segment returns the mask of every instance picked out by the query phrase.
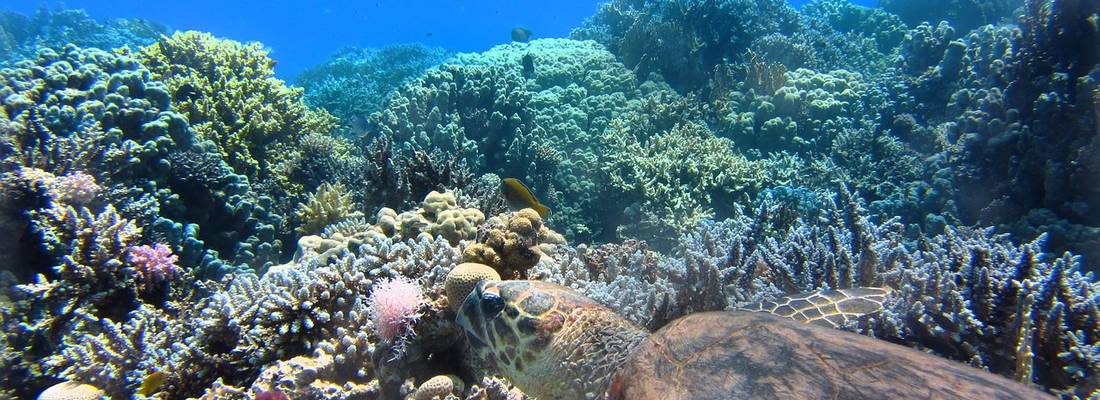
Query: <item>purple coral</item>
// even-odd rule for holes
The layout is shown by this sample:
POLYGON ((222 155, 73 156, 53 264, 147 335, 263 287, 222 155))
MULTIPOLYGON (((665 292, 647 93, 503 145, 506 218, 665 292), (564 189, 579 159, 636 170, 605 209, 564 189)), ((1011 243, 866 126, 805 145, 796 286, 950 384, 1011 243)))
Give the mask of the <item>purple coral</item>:
POLYGON ((401 333, 409 329, 409 323, 414 322, 421 316, 418 310, 426 300, 420 286, 413 280, 403 277, 399 277, 388 280, 382 281, 375 285, 372 293, 368 299, 369 312, 375 328, 375 332, 383 341, 390 342, 401 333))
POLYGON ((255 400, 289 400, 289 397, 284 393, 280 391, 274 390, 269 391, 265 391, 259 392, 255 395, 255 400))
POLYGON ((131 247, 129 251, 129 261, 133 266, 138 275, 142 277, 146 285, 151 285, 165 280, 175 275, 180 269, 177 264, 178 258, 169 247, 158 242, 155 246, 144 245, 131 247))

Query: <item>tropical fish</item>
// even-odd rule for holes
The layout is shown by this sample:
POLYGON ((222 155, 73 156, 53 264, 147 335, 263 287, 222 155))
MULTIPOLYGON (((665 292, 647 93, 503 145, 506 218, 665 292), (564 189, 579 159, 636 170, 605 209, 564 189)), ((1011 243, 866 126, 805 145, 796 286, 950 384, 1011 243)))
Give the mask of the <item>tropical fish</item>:
POLYGON ((141 384, 137 393, 138 394, 146 397, 157 392, 164 383, 166 379, 166 374, 161 371, 156 371, 147 375, 141 384))
POLYGON ((534 73, 534 65, 535 57, 532 53, 527 53, 521 59, 524 75, 528 77, 534 73))
POLYGON ((510 208, 516 211, 526 208, 533 208, 540 216, 544 218, 548 215, 550 210, 545 206, 539 202, 528 187, 518 180, 514 178, 507 178, 502 180, 501 187, 502 193, 510 208))
POLYGON ((532 35, 532 31, 528 29, 521 27, 515 27, 511 32, 512 40, 519 42, 527 42, 532 35))

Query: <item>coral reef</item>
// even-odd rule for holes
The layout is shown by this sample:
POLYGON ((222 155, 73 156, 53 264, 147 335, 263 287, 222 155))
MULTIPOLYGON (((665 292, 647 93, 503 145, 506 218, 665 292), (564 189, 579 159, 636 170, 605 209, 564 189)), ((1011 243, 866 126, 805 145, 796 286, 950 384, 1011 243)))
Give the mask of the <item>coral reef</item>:
POLYGON ((331 184, 325 183, 318 187, 317 192, 312 195, 307 203, 300 203, 297 213, 297 217, 301 222, 296 229, 298 233, 304 235, 320 233, 323 228, 346 219, 362 217, 362 213, 356 210, 356 206, 352 200, 352 197, 341 184, 331 184))
POLYGON ((720 222, 704 222, 683 238, 681 254, 656 263, 643 249, 601 249, 624 254, 604 272, 592 272, 590 264, 573 257, 559 257, 559 263, 539 267, 539 273, 602 300, 634 321, 652 327, 691 312, 730 309, 780 295, 821 289, 885 285, 899 290, 887 300, 885 313, 847 328, 927 350, 1029 383, 1039 384, 1054 392, 1086 398, 1097 389, 1087 381, 1098 365, 1095 351, 1095 319, 1088 316, 1095 311, 1097 284, 1081 272, 1080 258, 1068 254, 1058 257, 1042 253, 1041 241, 1017 245, 988 229, 950 228, 938 235, 907 239, 904 226, 895 219, 877 223, 866 217, 857 200, 844 189, 824 206, 822 219, 816 221, 775 219, 789 204, 765 201, 751 214, 720 222))
POLYGON ((882 0, 878 3, 885 11, 895 14, 911 26, 915 26, 925 22, 934 23, 945 21, 963 31, 967 32, 986 24, 992 24, 1013 17, 1013 12, 1023 4, 1024 0, 993 0, 973 1, 939 0, 928 2, 920 2, 908 0, 882 0))
POLYGON ((1097 16, 1096 4, 1026 1, 1024 17, 1018 29, 1005 26, 984 26, 961 37, 950 25, 943 23, 936 27, 924 24, 911 31, 902 47, 904 58, 897 72, 902 91, 897 114, 907 114, 912 118, 894 129, 916 140, 946 144, 941 157, 951 163, 953 186, 963 188, 953 195, 960 221, 967 224, 998 225, 1018 235, 1025 241, 1033 239, 1036 229, 1027 223, 1035 213, 1052 213, 1058 220, 1045 223, 1061 233, 1075 232, 1081 236, 1051 238, 1052 250, 1070 249, 1093 260, 1100 251, 1089 228, 1098 224, 1091 206, 1100 196, 1094 185, 1083 183, 1100 172, 1090 149, 1096 148, 1094 100, 1090 94, 1097 90, 1097 53, 1070 43, 1094 43, 1100 33, 1086 21, 1097 16), (1051 31, 1064 31, 1066 36, 1054 42, 1051 31))
POLYGON ((620 202, 626 203, 625 218, 630 221, 619 226, 621 236, 635 238, 650 238, 664 249, 682 233, 680 229, 691 226, 702 219, 714 217, 714 210, 726 206, 720 200, 753 195, 768 179, 760 163, 753 163, 733 151, 733 142, 727 139, 717 138, 701 123, 683 123, 646 140, 636 137, 637 133, 616 124, 605 134, 605 146, 618 151, 607 151, 607 160, 602 167, 612 187, 622 195, 620 202))
POLYGON ((367 117, 382 108, 387 96, 408 80, 415 78, 430 68, 439 64, 452 55, 447 49, 416 44, 388 46, 376 49, 345 48, 332 55, 327 61, 305 70, 293 82, 304 89, 303 98, 307 105, 323 109, 340 119, 344 128, 354 135, 363 133, 367 117))
POLYGON ((472 244, 464 249, 464 261, 468 263, 476 263, 490 266, 506 279, 526 279, 527 270, 537 264, 543 255, 555 245, 564 244, 565 240, 562 236, 546 227, 538 213, 529 208, 512 213, 503 214, 490 218, 479 229, 477 243, 472 244))
POLYGON ((41 7, 33 15, 29 16, 4 10, 0 12, 0 66, 8 66, 20 60, 34 58, 39 50, 48 48, 59 49, 70 44, 86 48, 97 48, 105 50, 124 47, 135 48, 150 44, 167 31, 164 26, 151 21, 137 18, 129 19, 114 19, 98 22, 91 18, 84 10, 41 7))
MULTIPOLYGON (((308 133, 328 133, 336 127, 336 119, 326 112, 309 109, 302 101, 302 89, 285 86, 284 82, 274 77, 274 62, 259 43, 248 45, 199 32, 189 31, 175 33, 139 50, 134 54, 156 79, 163 81, 171 97, 174 108, 186 116, 192 129, 200 140, 212 140, 234 172, 248 177, 250 181, 262 188, 275 179, 272 166, 292 152, 299 139, 308 133)), ((281 197, 289 191, 270 188, 268 195, 281 197)))
POLYGON ((911 0, 884 1, 885 9, 860 7, 843 0, 815 0, 797 10, 781 0, 612 0, 567 39, 538 39, 460 55, 418 45, 342 51, 289 86, 274 76, 275 61, 264 47, 190 31, 160 37, 161 27, 141 21, 93 21, 81 12, 44 9, 31 18, 0 12, 0 135, 0 297, 0 397, 32 398, 43 391, 93 390, 114 398, 326 399, 437 398, 517 400, 527 397, 470 355, 454 310, 482 279, 539 279, 572 287, 651 331, 691 312, 731 309, 800 292, 866 286, 890 286, 884 311, 842 327, 973 365, 1069 398, 1099 397, 1100 285, 1091 273, 1100 258, 1100 158, 1096 150, 1100 123, 1100 4, 1086 0, 943 2, 919 9, 911 0), (552 211, 511 210, 500 194, 502 177, 520 180, 552 211), (138 394, 142 381, 164 377, 153 393, 138 394))

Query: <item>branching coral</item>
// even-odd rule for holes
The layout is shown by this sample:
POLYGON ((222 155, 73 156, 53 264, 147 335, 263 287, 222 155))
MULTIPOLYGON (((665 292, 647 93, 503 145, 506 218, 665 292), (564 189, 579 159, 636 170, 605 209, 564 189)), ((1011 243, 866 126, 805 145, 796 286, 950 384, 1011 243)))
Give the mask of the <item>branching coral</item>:
POLYGON ((733 144, 729 140, 715 137, 703 124, 686 122, 647 140, 636 138, 631 133, 613 128, 605 136, 607 151, 607 161, 602 168, 612 186, 628 199, 626 217, 630 222, 619 227, 620 236, 653 239, 662 248, 667 248, 669 243, 681 234, 681 229, 692 225, 702 219, 714 216, 714 210, 731 205, 728 201, 754 194, 768 179, 761 165, 750 161, 732 150, 733 144))
POLYGON ((362 213, 356 210, 356 205, 352 200, 351 194, 340 184, 326 184, 321 185, 316 192, 310 198, 308 202, 300 204, 297 214, 300 224, 297 229, 298 233, 305 235, 320 233, 323 228, 337 222, 351 218, 361 217, 362 213))
POLYGON ((860 203, 843 188, 836 197, 822 205, 823 218, 815 220, 779 218, 793 203, 764 201, 752 216, 743 214, 725 222, 704 222, 683 238, 680 254, 655 265, 636 250, 629 267, 620 271, 630 278, 602 278, 586 270, 586 264, 564 256, 538 269, 549 278, 591 292, 636 321, 654 326, 690 312, 730 309, 785 294, 825 288, 846 288, 856 286, 890 286, 898 291, 887 300, 885 313, 847 328, 930 351, 1029 383, 1038 383, 1051 392, 1087 397, 1097 393, 1089 378, 1097 370, 1097 295, 1100 285, 1080 272, 1080 258, 1068 254, 1058 257, 1042 253, 1040 241, 1018 245, 988 229, 949 227, 940 235, 907 237, 905 227, 895 219, 879 222, 865 216, 860 203), (622 297, 622 293, 645 293, 638 298, 622 297))
POLYGON ((176 33, 138 51, 135 55, 156 77, 164 82, 172 96, 174 107, 187 116, 192 128, 201 139, 214 141, 229 164, 236 172, 247 176, 254 182, 270 179, 270 165, 276 154, 292 149, 300 137, 310 132, 327 133, 335 127, 335 118, 325 112, 310 110, 302 101, 302 89, 288 87, 274 76, 274 62, 258 43, 248 45, 228 40, 218 39, 208 34, 191 31, 176 33))

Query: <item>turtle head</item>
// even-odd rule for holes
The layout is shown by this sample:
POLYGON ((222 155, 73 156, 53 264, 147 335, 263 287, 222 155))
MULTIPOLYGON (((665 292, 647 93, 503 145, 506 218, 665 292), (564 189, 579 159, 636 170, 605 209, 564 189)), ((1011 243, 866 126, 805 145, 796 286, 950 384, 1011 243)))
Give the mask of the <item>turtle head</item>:
POLYGON ((571 303, 576 303, 576 298, 587 299, 567 288, 545 282, 535 281, 509 280, 503 281, 485 280, 478 283, 465 299, 459 309, 456 321, 464 329, 470 347, 482 360, 492 367, 524 369, 524 359, 534 360, 563 326, 571 303))
POLYGON ((568 288, 547 282, 514 280, 498 281, 481 281, 468 295, 458 310, 457 322, 465 331, 469 347, 485 365, 507 377, 527 394, 540 398, 585 398, 594 393, 601 393, 612 373, 633 346, 646 336, 647 332, 635 326, 597 302, 568 288))

